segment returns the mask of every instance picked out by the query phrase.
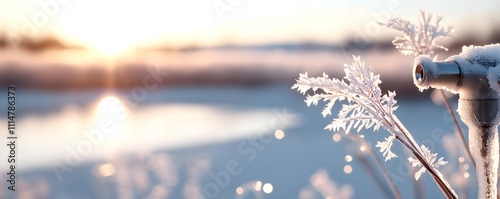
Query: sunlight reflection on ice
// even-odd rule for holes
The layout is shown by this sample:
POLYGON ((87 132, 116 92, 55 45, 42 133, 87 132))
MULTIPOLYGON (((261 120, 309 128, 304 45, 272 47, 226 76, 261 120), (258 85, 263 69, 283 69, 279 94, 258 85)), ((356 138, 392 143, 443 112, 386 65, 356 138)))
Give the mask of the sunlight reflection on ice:
POLYGON ((119 144, 119 140, 125 135, 123 135, 126 131, 127 122, 127 117, 129 113, 128 107, 124 104, 123 104, 121 100, 114 96, 108 96, 100 100, 95 110, 94 117, 95 123, 94 125, 102 134, 107 136, 107 139, 103 141, 106 145, 107 150, 116 150, 117 146, 115 145, 119 144))
MULTIPOLYGON (((83 143, 90 147, 89 154, 82 158, 86 161, 93 160, 116 155, 123 152, 147 152, 157 149, 168 149, 244 138, 253 134, 262 133, 273 133, 282 128, 283 135, 279 132, 279 137, 284 137, 284 130, 293 124, 295 118, 291 118, 290 122, 281 124, 278 129, 270 129, 269 122, 277 117, 271 109, 232 109, 221 107, 196 104, 159 104, 135 107, 130 109, 116 97, 106 97, 101 100, 91 114, 80 108, 68 107, 59 112, 41 117, 32 115, 27 117, 19 118, 19 122, 25 124, 20 131, 24 132, 23 142, 27 145, 37 146, 39 154, 45 154, 45 156, 26 155, 19 158, 28 163, 21 166, 28 167, 48 165, 55 160, 63 160, 67 154, 73 151, 78 151, 78 147, 83 143), (108 131, 98 128, 104 124, 113 126, 108 131), (270 132, 262 132, 262 128, 268 130, 270 132)), ((28 152, 29 148, 21 148, 20 154, 33 154, 28 152)))

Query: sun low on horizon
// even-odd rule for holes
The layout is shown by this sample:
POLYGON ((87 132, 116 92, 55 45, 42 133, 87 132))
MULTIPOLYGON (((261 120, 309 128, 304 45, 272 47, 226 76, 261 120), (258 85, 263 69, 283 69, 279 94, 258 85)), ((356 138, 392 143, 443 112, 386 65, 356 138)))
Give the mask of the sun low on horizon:
MULTIPOLYGON (((165 46, 169 47, 198 46, 210 46, 231 43, 268 43, 284 41, 292 41, 310 36, 306 31, 321 28, 320 37, 330 36, 339 30, 334 30, 339 25, 327 26, 323 25, 328 21, 336 20, 335 12, 330 12, 342 9, 307 11, 308 19, 317 20, 318 24, 311 24, 300 18, 304 3, 291 2, 287 7, 282 6, 283 2, 220 0, 200 0, 172 1, 150 0, 145 1, 135 0, 126 1, 110 0, 103 1, 95 0, 29 0, 15 1, 9 0, 5 2, 0 2, 0 6, 7 4, 4 8, 0 8, 0 18, 7 18, 7 24, 12 30, 23 33, 27 28, 29 32, 49 33, 75 44, 111 57, 136 48, 165 46), (6 7, 16 7, 16 12, 9 11, 6 7), (309 29, 298 29, 305 24, 309 24, 309 29), (289 20, 294 20, 294 23, 284 23, 289 20)), ((312 7, 329 7, 321 4, 312 7)))
POLYGON ((193 15, 189 13, 185 13, 182 4, 176 4, 175 8, 170 3, 163 1, 119 1, 115 0, 103 1, 92 1, 75 2, 70 9, 60 20, 59 27, 62 34, 72 39, 80 42, 92 49, 109 56, 113 56, 143 45, 150 44, 161 43, 163 38, 175 38, 183 36, 180 33, 204 28, 203 14, 199 13, 193 15))
POLYGON ((52 35, 74 44, 82 46, 90 50, 110 56, 115 56, 128 50, 145 46, 157 46, 166 43, 172 46, 180 46, 190 42, 201 42, 199 41, 190 41, 194 38, 202 37, 201 32, 205 32, 207 37, 213 33, 213 28, 220 23, 215 12, 210 9, 212 5, 203 3, 198 6, 191 1, 172 1, 150 0, 145 1, 135 0, 128 1, 108 0, 104 1, 94 0, 81 1, 77 0, 32 0, 14 1, 0 2, 0 9, 0 18, 5 18, 3 27, 0 31, 5 31, 29 37, 35 37, 41 35, 52 35), (16 12, 9 11, 6 7, 16 8, 16 12))
MULTIPOLYGON (((110 0, 7 0, 0 2, 0 33, 6 32, 23 33, 27 28, 31 32, 52 34, 70 43, 82 46, 93 51, 112 57, 136 48, 161 47, 207 46, 231 44, 262 44, 292 42, 313 42, 328 43, 343 42, 346 38, 370 28, 369 24, 373 22, 374 14, 390 12, 393 5, 383 1, 375 2, 367 1, 365 7, 360 7, 361 3, 351 2, 314 0, 306 1, 293 0, 289 1, 243 0, 195 0, 173 1, 151 0, 132 0, 128 1, 110 0), (354 26, 363 28, 355 29, 354 26)), ((404 15, 412 7, 428 7, 429 2, 422 4, 399 2, 391 15, 404 15)))

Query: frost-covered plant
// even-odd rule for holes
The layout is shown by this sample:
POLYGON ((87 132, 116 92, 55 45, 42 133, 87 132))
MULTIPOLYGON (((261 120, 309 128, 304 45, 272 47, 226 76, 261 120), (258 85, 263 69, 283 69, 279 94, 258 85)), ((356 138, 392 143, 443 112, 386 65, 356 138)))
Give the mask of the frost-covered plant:
POLYGON ((421 17, 419 20, 419 24, 417 25, 407 20, 400 18, 392 18, 385 22, 380 22, 380 24, 399 31, 404 35, 396 37, 392 42, 401 53, 405 55, 432 55, 435 49, 449 50, 446 47, 436 44, 437 39, 454 36, 454 28, 451 26, 441 26, 440 24, 442 17, 433 15, 421 10, 421 17))
MULTIPOLYGON (((439 166, 447 164, 441 157, 435 162, 437 154, 433 154, 424 147, 418 147, 418 145, 409 132, 400 121, 394 113, 397 108, 395 97, 396 92, 389 92, 383 95, 379 86, 381 82, 379 76, 372 73, 371 69, 364 64, 359 57, 353 56, 354 60, 353 65, 345 64, 344 69, 345 75, 344 79, 331 79, 328 75, 324 74, 320 77, 308 77, 307 73, 301 74, 292 89, 296 89, 301 93, 305 95, 309 90, 313 90, 313 95, 307 95, 306 100, 307 105, 317 105, 319 101, 324 101, 327 103, 322 113, 325 117, 331 114, 331 110, 336 102, 345 101, 348 103, 343 104, 337 118, 330 124, 324 128, 335 131, 343 128, 347 134, 352 128, 359 132, 362 128, 377 130, 382 127, 391 134, 381 142, 376 142, 386 161, 398 156, 390 150, 394 140, 398 141, 410 151, 420 163, 414 166, 421 165, 425 170, 419 172, 420 174, 415 176, 416 180, 426 169, 432 177, 439 187, 448 198, 457 198, 457 196, 441 173, 437 170, 439 166)), ((413 158, 408 160, 413 162, 413 158)))
MULTIPOLYGON (((421 145, 421 150, 423 153, 427 163, 429 163, 432 167, 437 168, 446 164, 447 162, 443 160, 443 157, 440 157, 436 163, 437 153, 432 154, 428 148, 423 145, 421 145)), ((421 164, 420 160, 409 157, 408 159, 409 161, 412 165, 412 167, 417 167, 422 165, 421 164)), ((424 172, 425 172, 425 168, 423 167, 421 167, 420 170, 415 173, 415 178, 417 181, 424 172)))

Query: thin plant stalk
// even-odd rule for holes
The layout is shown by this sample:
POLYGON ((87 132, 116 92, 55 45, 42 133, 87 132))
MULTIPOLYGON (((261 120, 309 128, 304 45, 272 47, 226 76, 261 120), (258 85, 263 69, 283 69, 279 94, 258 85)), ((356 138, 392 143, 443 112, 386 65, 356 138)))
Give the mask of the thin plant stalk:
POLYGON ((382 162, 377 156, 374 152, 369 144, 363 139, 358 137, 359 136, 354 136, 349 133, 345 136, 356 142, 360 143, 360 145, 365 146, 367 150, 370 155, 375 161, 377 165, 382 171, 383 174, 385 179, 389 185, 391 189, 394 194, 395 198, 400 199, 402 199, 401 195, 395 184, 389 174, 387 170, 382 162))
MULTIPOLYGON (((428 171, 432 178, 436 183, 445 196, 450 199, 454 199, 458 198, 456 194, 448 183, 444 180, 443 175, 427 162, 424 157, 422 152, 408 130, 402 124, 397 117, 390 115, 390 119, 395 122, 394 124, 387 120, 389 118, 384 118, 387 125, 392 128, 395 127, 401 132, 404 137, 402 137, 398 134, 393 133, 393 136, 409 150, 419 161, 422 165, 428 171)), ((375 105, 382 106, 379 102, 374 102, 375 105)), ((357 101, 357 98, 353 98, 354 101, 357 101)))
MULTIPOLYGON (((403 134, 404 138, 397 134, 393 134, 397 140, 401 143, 421 162, 422 166, 424 166, 445 196, 450 199, 450 198, 454 199, 458 198, 456 194, 452 189, 448 183, 444 180, 442 174, 431 166, 425 159, 422 154, 424 154, 418 146, 408 130, 402 124, 397 117, 392 117, 391 114, 391 118, 395 123, 393 124, 386 119, 386 123, 391 127, 395 126, 403 134)), ((381 105, 376 101, 375 104, 381 105)))
MULTIPOLYGON (((413 181, 414 186, 416 194, 416 198, 423 199, 427 198, 426 197, 425 190, 424 192, 425 188, 423 185, 423 181, 420 181, 416 180, 418 181, 413 181)), ((412 173, 413 177, 417 171, 415 168, 410 166, 412 173)))
MULTIPOLYGON (((421 150, 418 146, 408 130, 404 127, 397 117, 393 117, 392 115, 387 115, 383 112, 380 114, 384 115, 385 124, 392 128, 394 125, 401 132, 404 137, 402 137, 398 134, 392 133, 395 138, 407 148, 421 163, 424 168, 428 171, 432 178, 436 183, 445 196, 449 199, 456 199, 458 198, 456 194, 452 189, 448 183, 443 179, 443 176, 426 161, 421 150), (387 117, 389 117, 394 123, 390 122, 387 117)), ((344 93, 345 96, 350 96, 352 100, 358 103, 358 104, 362 104, 360 100, 353 96, 348 93, 344 93)), ((383 110, 381 103, 373 100, 373 105, 379 110, 383 110)), ((361 93, 365 95, 365 93, 361 93)))
POLYGON ((469 158, 475 167, 476 167, 476 164, 471 154, 468 146, 463 135, 463 133, 461 127, 460 127, 453 110, 452 110, 450 105, 448 101, 444 92, 444 90, 440 89, 440 92, 442 96, 445 103, 447 109, 453 120, 456 127, 463 146, 469 158))
POLYGON ((362 152, 361 151, 357 151, 356 153, 355 151, 355 156, 357 159, 368 173, 370 177, 379 189, 385 194, 385 198, 390 199, 396 199, 391 189, 388 185, 383 177, 381 178, 376 174, 379 173, 379 168, 378 170, 377 166, 373 165, 374 163, 369 161, 370 156, 366 154, 366 151, 362 152))
POLYGON ((401 143, 407 148, 408 148, 413 155, 421 162, 422 166, 424 166, 438 186, 448 199, 456 199, 458 198, 456 194, 452 189, 448 183, 443 179, 443 175, 429 164, 422 155, 422 151, 417 146, 415 140, 411 136, 409 132, 401 123, 398 118, 394 118, 396 127, 402 132, 405 138, 400 137, 399 135, 395 135, 396 139, 401 143))
MULTIPOLYGON (((443 175, 427 162, 424 157, 423 153, 410 133, 403 125, 398 118, 391 115, 387 115, 394 123, 394 124, 389 121, 388 118, 384 118, 386 124, 390 127, 395 127, 401 132, 404 137, 394 133, 393 134, 397 140, 405 146, 421 163, 429 173, 440 189, 446 197, 450 199, 454 199, 458 198, 456 194, 448 183, 444 180, 443 175)), ((374 105, 382 107, 382 105, 378 102, 374 101, 374 105)), ((353 98, 354 101, 357 101, 357 98, 353 98)), ((385 114, 382 112, 383 116, 385 114)))
MULTIPOLYGON (((423 181, 414 180, 416 181, 414 181, 412 180, 414 186, 415 192, 415 198, 421 199, 425 199, 426 197, 425 191, 425 187, 423 185, 423 181)), ((417 169, 414 167, 412 167, 410 162, 406 162, 408 163, 408 166, 413 177, 414 176, 416 175, 417 169)), ((412 155, 407 152, 409 151, 405 151, 405 155, 407 156, 411 156, 412 155)))

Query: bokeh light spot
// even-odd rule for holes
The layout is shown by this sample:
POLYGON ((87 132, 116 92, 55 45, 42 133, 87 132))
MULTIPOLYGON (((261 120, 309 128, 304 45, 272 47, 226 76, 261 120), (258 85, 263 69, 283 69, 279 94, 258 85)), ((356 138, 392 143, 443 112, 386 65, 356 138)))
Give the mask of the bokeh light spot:
POLYGON ((334 142, 339 142, 341 139, 341 135, 339 133, 335 133, 332 138, 334 142))
POLYGON ((114 165, 109 163, 106 163, 99 166, 98 165, 97 171, 99 175, 103 177, 107 177, 112 176, 115 172, 115 167, 114 165))
POLYGON ((365 150, 366 152, 366 146, 362 145, 361 147, 360 145, 360 151, 364 152, 365 150))
POLYGON ((263 190, 266 194, 270 194, 273 190, 273 188, 272 184, 268 183, 265 183, 263 186, 263 190))
POLYGON ((238 187, 236 188, 236 192, 238 195, 242 195, 244 193, 244 189, 242 187, 238 187))
POLYGON ((260 191, 262 188, 262 182, 261 181, 257 181, 255 184, 255 187, 254 187, 256 191, 260 191))
POLYGON ((345 165, 343 169, 346 174, 350 174, 351 173, 353 169, 352 166, 348 165, 345 165))
POLYGON ((352 157, 351 155, 346 155, 344 159, 345 159, 346 162, 351 162, 353 158, 352 157))
POLYGON ((285 136, 285 132, 282 130, 276 130, 274 134, 275 138, 279 140, 284 138, 285 136))

